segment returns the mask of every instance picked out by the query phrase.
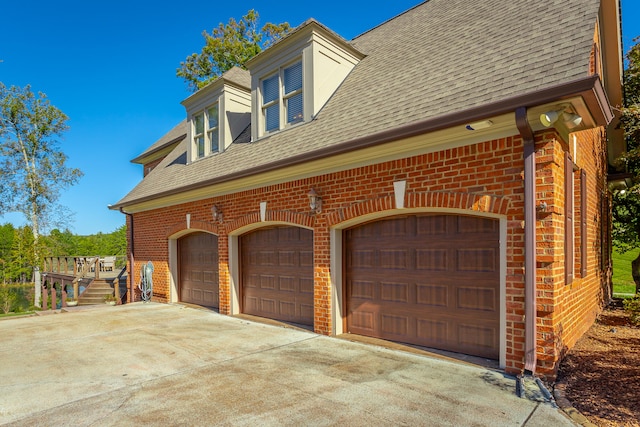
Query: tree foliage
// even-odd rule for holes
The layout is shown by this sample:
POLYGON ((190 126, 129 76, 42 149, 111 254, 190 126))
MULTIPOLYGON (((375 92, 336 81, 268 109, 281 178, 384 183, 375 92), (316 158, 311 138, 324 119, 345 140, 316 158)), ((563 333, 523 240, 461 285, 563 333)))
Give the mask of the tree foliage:
MULTIPOLYGON (((99 233, 92 235, 75 235, 67 229, 62 231, 54 228, 49 234, 41 236, 40 243, 40 253, 44 256, 62 257, 126 255, 127 242, 126 237, 126 225, 123 225, 110 233, 99 233)), ((43 266, 34 259, 33 240, 33 235, 29 226, 17 228, 8 223, 0 226, 0 272, 2 276, 1 283, 10 283, 31 281, 34 266, 43 266)))
MULTIPOLYGON (((616 191, 613 195, 613 225, 612 236, 614 245, 620 250, 624 252, 640 247, 640 44, 636 38, 635 44, 626 55, 627 61, 627 66, 624 73, 624 105, 621 111, 621 125, 624 130, 627 152, 619 159, 619 163, 628 172, 632 174, 632 186, 622 191, 616 191)), ((640 293, 640 255, 632 263, 632 273, 636 286, 636 293, 640 293)))
POLYGON ((259 29, 259 13, 252 9, 238 21, 231 17, 227 24, 219 23, 218 27, 213 29, 210 35, 206 30, 202 34, 205 40, 205 44, 200 53, 194 53, 186 58, 177 70, 176 75, 183 78, 190 88, 194 92, 211 82, 228 70, 235 66, 241 67, 251 58, 278 40, 290 30, 290 26, 287 22, 279 24, 268 23, 259 29))
POLYGON ((41 231, 46 229, 56 211, 61 190, 77 182, 82 174, 79 169, 69 168, 65 165, 67 157, 59 148, 58 138, 67 130, 67 116, 49 102, 43 93, 34 94, 29 86, 22 88, 14 86, 8 88, 0 82, 0 215, 9 212, 19 212, 24 214, 31 228, 34 242, 35 258, 39 258, 38 248, 41 231))

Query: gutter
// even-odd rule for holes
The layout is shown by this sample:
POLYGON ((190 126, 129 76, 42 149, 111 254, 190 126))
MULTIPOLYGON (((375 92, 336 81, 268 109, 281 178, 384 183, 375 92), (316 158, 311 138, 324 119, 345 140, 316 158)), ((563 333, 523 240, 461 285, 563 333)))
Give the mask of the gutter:
POLYGON ((129 217, 130 221, 130 227, 126 227, 130 230, 129 238, 131 249, 129 256, 130 257, 129 278, 129 298, 130 302, 134 302, 134 280, 133 271, 135 259, 134 254, 134 219, 133 214, 126 213, 122 207, 120 207, 119 211, 129 217))
POLYGON ((536 214, 535 203, 536 199, 535 190, 535 173, 536 163, 534 134, 527 118, 527 107, 520 107, 515 110, 516 118, 516 124, 524 142, 524 206, 525 220, 524 224, 525 244, 525 370, 534 375, 536 367, 536 308, 537 304, 536 295, 536 214))
POLYGON ((451 113, 350 140, 345 142, 295 156, 283 158, 267 164, 261 165, 234 173, 205 180, 193 184, 156 193, 146 196, 112 205, 111 209, 116 210, 120 208, 218 184, 263 173, 336 155, 355 151, 389 142, 468 123, 493 116, 508 113, 523 105, 539 105, 559 101, 581 95, 596 122, 609 123, 614 117, 598 75, 594 75, 552 87, 465 110, 451 113))

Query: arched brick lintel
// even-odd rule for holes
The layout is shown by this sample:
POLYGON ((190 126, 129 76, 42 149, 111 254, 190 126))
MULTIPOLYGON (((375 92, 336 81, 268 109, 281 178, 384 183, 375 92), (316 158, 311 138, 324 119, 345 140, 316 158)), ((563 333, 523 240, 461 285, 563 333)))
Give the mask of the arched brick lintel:
POLYGON ((167 229, 166 237, 169 238, 178 234, 185 234, 190 231, 203 231, 218 235, 219 235, 222 230, 221 226, 217 224, 205 221, 197 220, 192 220, 188 229, 187 226, 186 221, 182 221, 174 224, 167 229))
MULTIPOLYGON (((429 208, 466 210, 470 213, 477 212, 488 213, 505 216, 509 210, 510 199, 498 196, 456 192, 415 192, 406 194, 404 208, 408 209, 429 208)), ((395 201, 393 195, 368 200, 337 210, 328 216, 328 225, 333 225, 366 215, 393 209, 395 208, 395 201)))
MULTIPOLYGON (((307 228, 313 228, 315 221, 314 216, 308 214, 292 212, 293 211, 284 211, 266 210, 265 222, 287 223, 292 225, 296 225, 307 228)), ((252 213, 240 217, 226 224, 226 230, 228 233, 232 233, 236 230, 252 225, 260 224, 262 222, 259 213, 252 213)))

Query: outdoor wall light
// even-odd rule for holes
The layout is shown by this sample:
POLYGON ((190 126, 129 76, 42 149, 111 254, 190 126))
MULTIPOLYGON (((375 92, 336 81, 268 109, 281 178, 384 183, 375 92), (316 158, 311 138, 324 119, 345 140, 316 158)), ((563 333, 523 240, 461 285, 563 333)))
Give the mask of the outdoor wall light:
POLYGON ((471 131, 484 129, 488 128, 494 124, 491 120, 482 120, 484 121, 480 121, 472 123, 465 125, 466 129, 471 131))
POLYGON ((322 209, 322 199, 318 194, 312 187, 308 194, 309 200, 309 205, 312 213, 320 213, 322 209))
POLYGON ((215 205, 213 205, 211 209, 212 213, 212 217, 214 221, 215 222, 222 223, 223 221, 223 214, 221 210, 215 205))
POLYGON ((540 115, 540 121, 544 127, 551 127, 557 120, 561 118, 563 122, 568 129, 572 129, 578 126, 582 121, 582 117, 576 114, 565 112, 562 110, 551 110, 544 113, 540 115))
POLYGON ((582 123, 582 117, 577 114, 567 113, 563 113, 562 118, 564 122, 568 129, 572 129, 576 127, 582 123))
POLYGON ((562 112, 561 110, 554 110, 552 111, 548 111, 540 115, 540 120, 543 126, 548 127, 549 127, 558 120, 559 117, 562 112))

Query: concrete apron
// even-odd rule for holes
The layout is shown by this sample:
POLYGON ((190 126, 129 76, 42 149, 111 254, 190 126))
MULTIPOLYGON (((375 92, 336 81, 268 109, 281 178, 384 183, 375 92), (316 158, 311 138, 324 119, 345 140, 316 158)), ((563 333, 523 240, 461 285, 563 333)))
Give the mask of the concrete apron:
POLYGON ((306 331, 263 324, 178 305, 136 303, 114 307, 107 306, 47 316, 0 320, 0 351, 0 424, 101 426, 120 425, 398 425, 416 425, 557 426, 574 424, 552 404, 516 397, 516 379, 492 370, 314 334, 306 331))

